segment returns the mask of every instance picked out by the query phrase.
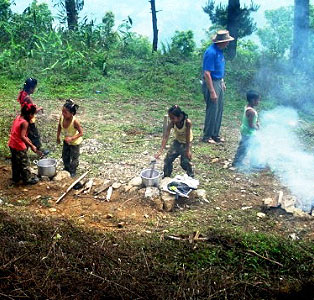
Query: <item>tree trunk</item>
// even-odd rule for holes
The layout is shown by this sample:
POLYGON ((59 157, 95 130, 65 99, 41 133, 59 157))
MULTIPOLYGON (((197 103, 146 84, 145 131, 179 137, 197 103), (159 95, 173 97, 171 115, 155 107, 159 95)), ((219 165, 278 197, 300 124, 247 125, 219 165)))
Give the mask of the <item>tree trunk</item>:
POLYGON ((158 41, 158 35, 157 20, 155 4, 155 0, 151 0, 149 1, 151 4, 152 17, 153 33, 153 41, 152 52, 157 51, 158 41))
POLYGON ((231 41, 226 50, 227 54, 227 56, 231 59, 235 58, 236 53, 238 34, 238 27, 239 21, 238 23, 239 14, 241 13, 240 6, 240 0, 229 0, 228 2, 227 15, 227 29, 232 37, 234 37, 234 41, 231 41))
POLYGON ((300 65, 305 66, 307 61, 308 49, 309 45, 309 0, 295 0, 294 15, 294 30, 293 37, 292 54, 292 58, 294 65, 299 67, 300 65))
POLYGON ((78 12, 76 6, 76 1, 74 0, 65 0, 65 7, 67 15, 67 19, 68 27, 69 30, 76 30, 78 27, 78 12))

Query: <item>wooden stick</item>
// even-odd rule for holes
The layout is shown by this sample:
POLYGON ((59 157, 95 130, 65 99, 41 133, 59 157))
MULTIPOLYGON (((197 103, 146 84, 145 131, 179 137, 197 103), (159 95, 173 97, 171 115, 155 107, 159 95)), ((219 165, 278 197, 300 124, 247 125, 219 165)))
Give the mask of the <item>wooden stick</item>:
POLYGON ((263 256, 257 253, 253 250, 247 250, 247 252, 255 255, 268 261, 278 265, 282 267, 284 266, 282 264, 278 262, 263 256))
POLYGON ((90 171, 87 171, 71 184, 66 191, 66 192, 61 195, 56 202, 57 205, 69 192, 74 186, 77 183, 85 177, 89 172, 90 171))

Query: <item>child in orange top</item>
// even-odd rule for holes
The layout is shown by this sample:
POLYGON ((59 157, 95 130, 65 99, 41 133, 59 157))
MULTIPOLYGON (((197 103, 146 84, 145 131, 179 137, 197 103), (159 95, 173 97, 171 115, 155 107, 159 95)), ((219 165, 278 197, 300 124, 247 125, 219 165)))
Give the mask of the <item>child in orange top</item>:
POLYGON ((168 152, 166 157, 164 161, 164 177, 170 177, 173 169, 173 161, 180 155, 180 163, 181 167, 185 170, 190 177, 194 177, 194 173, 192 167, 191 160, 192 156, 191 151, 191 143, 193 139, 192 129, 191 128, 192 124, 190 119, 188 119, 188 115, 183 111, 182 111, 178 105, 174 105, 168 110, 168 114, 170 121, 168 125, 166 133, 163 138, 161 148, 159 152, 155 156, 155 158, 159 158, 163 151, 165 147, 169 137, 171 129, 174 129, 175 139, 168 152))
POLYGON ((41 156, 42 154, 36 147, 28 137, 28 132, 30 120, 33 118, 36 111, 36 107, 32 104, 24 104, 21 110, 21 114, 17 116, 13 123, 8 144, 11 152, 12 175, 12 179, 16 184, 21 178, 24 184, 34 184, 38 182, 38 178, 34 177, 34 178, 31 177, 31 173, 28 167, 29 161, 27 154, 28 147, 32 148, 32 151, 41 156))
POLYGON ((72 99, 67 100, 63 107, 61 116, 59 122, 57 133, 57 141, 58 145, 61 142, 60 137, 61 131, 65 137, 63 142, 63 146, 62 157, 64 165, 64 169, 70 173, 71 177, 75 177, 77 168, 79 164, 80 146, 82 139, 83 133, 82 128, 79 122, 76 118, 75 115, 79 106, 73 103, 72 99))

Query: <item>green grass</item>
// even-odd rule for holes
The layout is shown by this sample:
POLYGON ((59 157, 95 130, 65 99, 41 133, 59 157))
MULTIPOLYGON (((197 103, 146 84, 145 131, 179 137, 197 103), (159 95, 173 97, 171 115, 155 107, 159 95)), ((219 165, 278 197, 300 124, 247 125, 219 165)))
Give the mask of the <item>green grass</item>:
MULTIPOLYGON (((177 103, 188 113, 194 127, 193 161, 197 175, 212 205, 172 213, 165 221, 148 220, 146 226, 153 234, 147 235, 137 232, 97 233, 75 225, 65 219, 43 219, 23 213, 21 209, 31 202, 26 198, 17 203, 5 198, 8 203, 14 203, 14 208, 6 207, 0 211, 0 257, 2 262, 0 292, 12 298, 20 297, 61 299, 67 297, 76 299, 125 298, 164 299, 237 299, 281 299, 304 298, 314 285, 313 242, 292 241, 273 233, 276 229, 276 222, 271 218, 262 222, 256 220, 256 210, 244 211, 236 209, 216 210, 222 204, 216 201, 228 196, 234 182, 234 173, 222 168, 223 162, 233 157, 238 140, 239 127, 245 101, 243 97, 247 88, 244 84, 240 93, 239 86, 242 82, 228 82, 222 132, 229 139, 227 147, 212 147, 199 141, 202 135, 205 107, 199 84, 200 64, 199 57, 181 64, 138 62, 124 58, 114 62, 106 78, 92 71, 85 80, 73 82, 64 74, 38 78, 39 82, 38 89, 34 95, 35 102, 44 107, 45 117, 38 117, 38 124, 45 146, 51 150, 51 157, 61 158, 61 148, 55 143, 58 117, 65 99, 72 98, 80 105, 78 116, 84 129, 84 140, 97 140, 98 152, 81 153, 80 161, 88 164, 92 177, 103 173, 104 163, 115 165, 126 162, 139 171, 160 148, 163 118, 170 106, 177 103), (164 229, 173 234, 189 235, 192 231, 199 231, 210 238, 208 242, 191 243, 187 241, 162 240, 164 229), (211 163, 214 157, 219 157, 219 162, 211 163)), ((23 79, 10 79, 0 76, 0 108, 3 114, 0 123, 0 157, 8 155, 7 139, 11 123, 19 108, 16 98, 23 79)), ((311 146, 312 127, 307 120, 303 131, 311 146)), ((268 109, 274 106, 272 101, 263 100, 260 109, 268 109)), ((40 206, 49 207, 48 198, 39 198, 40 206)), ((259 175, 248 175, 249 179, 259 179, 259 175)), ((175 165, 175 172, 181 172, 181 168, 175 165)))

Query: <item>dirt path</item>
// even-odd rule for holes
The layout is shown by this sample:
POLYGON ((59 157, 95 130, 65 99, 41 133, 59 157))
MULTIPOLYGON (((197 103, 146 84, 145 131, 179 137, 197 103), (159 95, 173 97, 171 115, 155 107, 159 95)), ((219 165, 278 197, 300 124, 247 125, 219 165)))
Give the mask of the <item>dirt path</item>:
MULTIPOLYGON (((240 174, 229 171, 229 177, 224 178, 224 190, 210 191, 209 196, 209 203, 200 202, 192 197, 187 201, 177 203, 175 210, 169 213, 157 210, 143 195, 145 190, 129 192, 124 192, 122 188, 114 191, 110 202, 94 198, 93 194, 84 194, 79 197, 75 196, 72 190, 60 204, 55 204, 56 199, 66 190, 70 183, 51 181, 42 181, 36 185, 31 186, 13 185, 10 180, 11 174, 10 165, 3 163, 0 167, 1 182, 0 187, 0 198, 3 202, 1 208, 10 211, 16 211, 28 213, 43 217, 66 218, 77 224, 98 230, 105 231, 125 230, 141 233, 190 230, 197 228, 208 228, 208 226, 217 226, 222 228, 239 227, 250 232, 266 232, 290 237, 294 239, 307 239, 314 240, 314 218, 298 218, 286 213, 281 209, 264 209, 262 199, 274 196, 280 189, 287 193, 273 177, 271 173, 265 171, 261 173, 248 175, 240 174), (265 213, 264 218, 256 215, 261 212, 265 213)), ((101 193, 100 198, 106 198, 101 193)))

